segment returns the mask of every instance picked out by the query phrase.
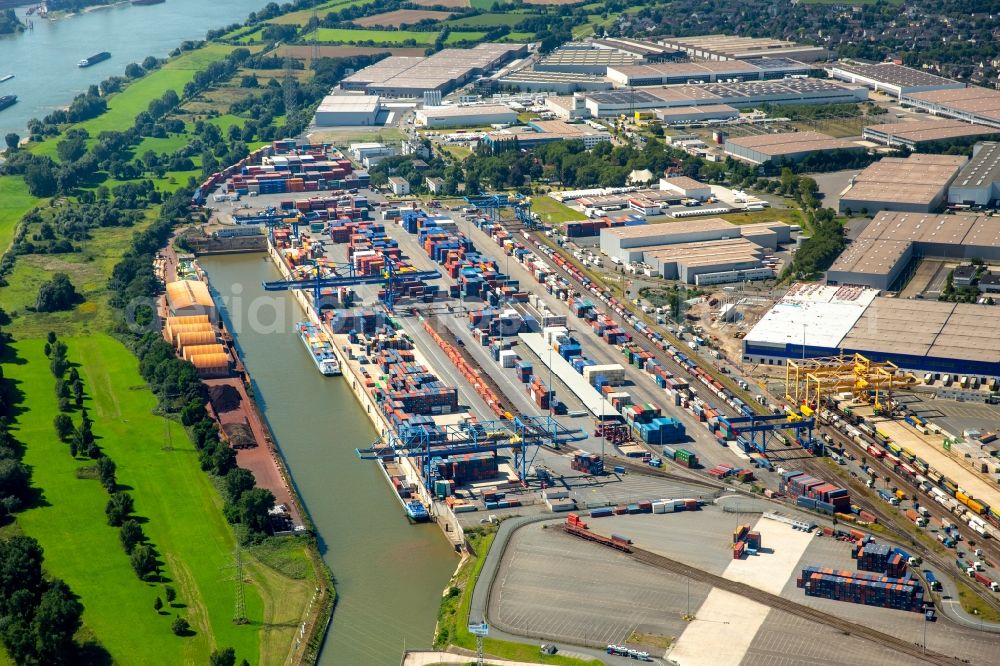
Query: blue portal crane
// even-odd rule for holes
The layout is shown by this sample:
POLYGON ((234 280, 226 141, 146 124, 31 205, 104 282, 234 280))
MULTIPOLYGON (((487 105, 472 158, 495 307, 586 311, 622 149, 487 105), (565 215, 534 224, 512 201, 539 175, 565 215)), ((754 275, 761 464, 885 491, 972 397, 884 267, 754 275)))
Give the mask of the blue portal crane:
POLYGON ((514 195, 513 200, 506 194, 495 194, 464 197, 466 202, 484 211, 487 219, 495 223, 500 221, 500 213, 502 209, 509 208, 513 209, 517 220, 521 222, 529 230, 537 228, 538 223, 531 211, 531 200, 519 193, 514 195))
POLYGON ((422 457, 424 483, 429 491, 433 481, 432 458, 442 458, 469 453, 492 452, 508 448, 512 450, 514 467, 524 482, 540 446, 548 444, 553 446, 587 439, 587 434, 582 430, 568 428, 550 416, 521 416, 512 418, 480 422, 468 422, 444 426, 430 425, 402 425, 396 430, 388 431, 368 448, 355 450, 359 458, 371 460, 399 457, 422 457))
POLYGON ((732 437, 748 433, 750 444, 763 454, 767 452, 767 433, 783 430, 794 430, 796 436, 803 444, 804 448, 813 449, 819 447, 817 454, 822 455, 822 441, 813 439, 813 429, 816 421, 812 418, 793 417, 788 414, 766 415, 760 415, 756 415, 733 417, 720 417, 729 427, 732 437), (804 430, 806 437, 801 437, 804 430), (758 442, 757 433, 761 435, 758 442))
POLYGON ((423 280, 430 280, 442 277, 438 270, 420 271, 407 268, 399 270, 391 259, 385 256, 385 267, 376 274, 357 274, 353 262, 339 263, 325 263, 325 267, 332 268, 334 275, 322 278, 319 273, 321 267, 318 263, 313 265, 314 276, 306 279, 263 282, 264 291, 284 291, 294 289, 313 289, 314 301, 318 308, 322 289, 348 287, 362 285, 384 285, 384 294, 382 299, 389 311, 393 310, 398 293, 398 283, 404 279, 423 280))

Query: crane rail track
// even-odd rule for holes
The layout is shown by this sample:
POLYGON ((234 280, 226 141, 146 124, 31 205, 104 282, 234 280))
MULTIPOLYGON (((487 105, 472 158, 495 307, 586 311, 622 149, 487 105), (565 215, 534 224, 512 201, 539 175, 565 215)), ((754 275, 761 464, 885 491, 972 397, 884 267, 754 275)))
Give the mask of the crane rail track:
POLYGON ((923 651, 919 645, 848 620, 837 617, 816 609, 742 583, 724 578, 632 545, 632 558, 650 566, 676 574, 746 598, 774 609, 782 611, 806 620, 822 624, 849 635, 860 637, 926 663, 950 666, 962 663, 959 659, 930 651, 923 651))

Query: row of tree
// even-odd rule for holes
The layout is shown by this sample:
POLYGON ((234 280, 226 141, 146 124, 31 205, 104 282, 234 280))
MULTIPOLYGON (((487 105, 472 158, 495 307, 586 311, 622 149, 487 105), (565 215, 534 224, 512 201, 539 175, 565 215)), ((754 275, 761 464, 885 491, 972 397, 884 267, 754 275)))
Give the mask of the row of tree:
MULTIPOLYGON (((74 635, 81 625, 83 607, 63 580, 46 576, 43 571, 43 550, 35 539, 24 536, 14 536, 8 539, 0 539, 0 640, 14 663, 32 665, 56 665, 79 663, 80 648, 74 640, 74 635)), ((0 365, 0 521, 6 521, 8 515, 29 505, 33 498, 29 468, 21 462, 24 447, 12 435, 9 426, 15 404, 16 396, 0 365)), ((10 341, 9 336, 0 329, 0 353, 6 349, 10 341)), ((7 323, 7 315, 0 309, 0 325, 7 323)))
MULTIPOLYGON (((235 451, 221 440, 218 427, 206 411, 207 391, 192 363, 177 357, 171 345, 166 342, 158 331, 138 332, 123 321, 117 330, 139 359, 139 371, 157 396, 164 411, 178 416, 184 426, 188 428, 197 449, 202 469, 226 481, 226 516, 235 525, 242 542, 260 541, 272 532, 268 516, 276 501, 270 491, 255 487, 253 475, 237 467, 235 451)), ((145 230, 134 237, 132 246, 113 270, 109 286, 113 294, 112 303, 122 314, 131 313, 141 319, 152 314, 148 305, 161 289, 152 272, 154 254, 166 243, 175 223, 186 220, 191 191, 182 189, 169 197, 161 209, 159 218, 145 230)))

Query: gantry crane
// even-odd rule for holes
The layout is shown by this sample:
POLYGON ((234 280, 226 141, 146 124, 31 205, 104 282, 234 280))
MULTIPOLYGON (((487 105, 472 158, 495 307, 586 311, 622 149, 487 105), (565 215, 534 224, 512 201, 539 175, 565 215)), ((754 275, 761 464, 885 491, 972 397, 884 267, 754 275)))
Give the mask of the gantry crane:
POLYGON ((513 200, 506 194, 495 194, 465 197, 466 202, 475 207, 481 209, 486 213, 486 217, 492 222, 499 222, 502 208, 513 208, 517 220, 530 230, 537 228, 539 222, 531 212, 531 199, 519 193, 514 195, 513 200))
POLYGON ((408 267, 399 269, 389 257, 384 257, 386 266, 375 274, 358 274, 353 263, 315 262, 310 268, 313 274, 310 278, 299 280, 287 280, 264 282, 262 287, 267 291, 283 291, 293 289, 313 289, 314 304, 319 304, 322 289, 366 285, 384 285, 382 300, 389 311, 393 311, 397 295, 398 282, 405 279, 422 280, 438 279, 442 276, 438 270, 420 271, 408 267), (329 269, 333 275, 322 276, 321 272, 323 268, 329 269))
POLYGON ((430 491, 433 480, 432 459, 477 452, 492 452, 508 448, 512 450, 514 467, 518 471, 522 482, 526 481, 528 471, 541 445, 557 445, 587 439, 587 434, 581 430, 567 428, 550 416, 521 416, 512 418, 481 422, 467 422, 430 428, 421 425, 415 426, 403 424, 397 429, 386 432, 368 448, 355 450, 359 458, 373 460, 401 457, 421 457, 422 469, 425 485, 430 491))
POLYGON ((851 392, 857 401, 872 404, 878 414, 886 408, 886 401, 891 399, 894 390, 913 384, 917 380, 912 374, 903 372, 891 361, 873 361, 858 353, 812 359, 801 361, 789 360, 786 366, 785 397, 795 406, 816 410, 824 399, 837 392, 851 392))

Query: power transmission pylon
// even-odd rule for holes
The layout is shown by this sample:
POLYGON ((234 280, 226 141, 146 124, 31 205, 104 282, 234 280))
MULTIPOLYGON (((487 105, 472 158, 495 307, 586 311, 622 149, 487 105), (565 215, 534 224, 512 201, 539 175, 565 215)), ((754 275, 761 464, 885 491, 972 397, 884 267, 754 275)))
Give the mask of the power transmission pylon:
POLYGON ((287 119, 291 118, 295 105, 295 97, 294 72, 293 59, 288 56, 285 60, 283 87, 286 123, 287 125, 287 119))
POLYGON ((250 621, 247 616, 245 602, 245 593, 244 586, 245 584, 241 550, 238 545, 234 551, 234 557, 232 566, 222 567, 225 569, 234 569, 234 575, 223 580, 236 581, 235 605, 233 619, 233 624, 246 624, 250 621))
POLYGON ((312 22, 314 27, 311 37, 310 68, 314 67, 316 62, 319 58, 319 48, 318 39, 319 19, 316 11, 314 8, 312 16, 313 20, 312 22))

